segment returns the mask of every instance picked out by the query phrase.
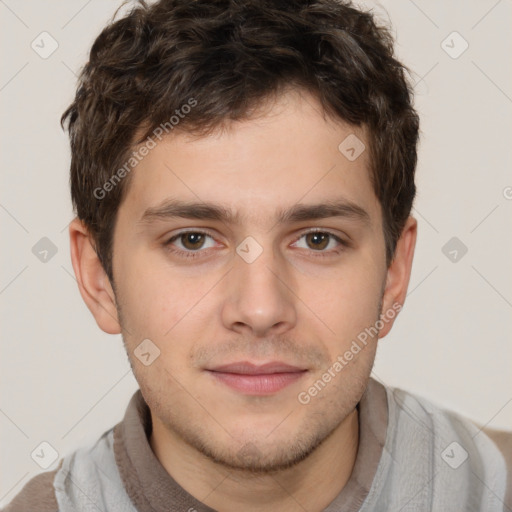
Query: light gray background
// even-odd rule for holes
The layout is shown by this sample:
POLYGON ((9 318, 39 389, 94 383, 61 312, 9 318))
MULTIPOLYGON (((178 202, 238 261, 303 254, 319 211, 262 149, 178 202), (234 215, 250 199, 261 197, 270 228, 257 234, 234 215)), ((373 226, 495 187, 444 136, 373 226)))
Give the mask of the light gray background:
MULTIPOLYGON (((416 104, 422 120, 415 214, 419 222, 419 237, 407 303, 391 334, 381 341, 373 376, 387 384, 406 388, 482 423, 499 428, 512 428, 512 269, 512 206, 511 135, 512 131, 511 0, 452 1, 390 0, 381 3, 365 2, 384 17, 387 9, 396 34, 398 54, 414 73, 416 104), (454 236, 467 246, 469 252, 453 263, 441 249, 454 236), (470 46, 456 59, 464 41, 451 32, 457 31, 470 46)), ((137 388, 119 336, 102 334, 80 297, 70 261, 67 226, 72 217, 68 186, 69 149, 67 136, 59 127, 59 117, 72 98, 77 74, 96 35, 120 3, 96 0, 0 1, 2 145, 1 160, 0 219, 2 231, 2 261, 0 279, 1 348, 0 443, 0 505, 5 505, 31 477, 42 471, 29 455, 45 440, 62 456, 94 439, 121 419, 129 399, 137 388), (56 255, 42 263, 31 250, 42 237, 48 237, 58 249, 56 255), (49 38, 41 44, 41 32, 47 31, 60 45, 54 53, 44 60, 31 47, 32 40, 49 50, 49 38)))

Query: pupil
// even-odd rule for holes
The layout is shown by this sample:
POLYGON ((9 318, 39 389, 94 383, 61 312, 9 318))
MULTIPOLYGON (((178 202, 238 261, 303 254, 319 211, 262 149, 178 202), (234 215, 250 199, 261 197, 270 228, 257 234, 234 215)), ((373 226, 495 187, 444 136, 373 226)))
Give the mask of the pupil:
POLYGON ((310 237, 310 241, 312 242, 316 249, 321 248, 319 249, 325 248, 326 244, 326 240, 328 240, 328 235, 324 233, 313 233, 309 235, 310 237))
POLYGON ((202 234, 198 233, 188 233, 182 236, 182 242, 184 246, 190 249, 195 249, 199 248, 202 244, 203 238, 204 238, 202 234))

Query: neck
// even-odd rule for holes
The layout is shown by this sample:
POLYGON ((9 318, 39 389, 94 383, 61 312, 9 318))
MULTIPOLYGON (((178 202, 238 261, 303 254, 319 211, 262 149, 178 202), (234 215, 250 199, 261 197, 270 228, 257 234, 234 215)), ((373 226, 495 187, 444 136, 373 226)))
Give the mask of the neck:
POLYGON ((180 486, 197 499, 206 505, 220 512, 252 512, 264 510, 278 510, 285 512, 321 511, 328 506, 346 485, 352 471, 358 450, 359 434, 358 412, 356 408, 314 452, 304 460, 290 468, 270 474, 256 475, 228 468, 212 461, 184 442, 153 418, 153 429, 150 439, 151 448, 165 469, 180 486), (332 478, 325 477, 332 474, 332 478))

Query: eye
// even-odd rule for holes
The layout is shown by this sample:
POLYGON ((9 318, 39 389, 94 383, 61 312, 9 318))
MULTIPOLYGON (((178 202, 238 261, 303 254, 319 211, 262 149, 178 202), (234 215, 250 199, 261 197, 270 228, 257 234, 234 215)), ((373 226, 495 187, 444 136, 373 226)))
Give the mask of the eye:
POLYGON ((215 241, 212 236, 207 233, 199 231, 189 231, 185 232, 182 232, 170 238, 165 244, 170 250, 177 253, 182 253, 184 256, 193 257, 197 255, 190 253, 196 253, 203 249, 208 249, 215 246, 215 241))
POLYGON ((327 231, 315 230, 302 234, 292 246, 298 247, 304 249, 310 249, 315 252, 326 253, 336 253, 340 251, 335 249, 349 244, 336 235, 327 231))
MULTIPOLYGON (((173 236, 163 244, 170 251, 180 257, 194 258, 204 256, 207 250, 216 246, 216 242, 212 235, 202 231, 184 231, 173 236)), ((338 236, 328 231, 316 229, 302 234, 291 246, 308 250, 311 252, 316 252, 315 256, 327 256, 337 254, 349 244, 338 236)))

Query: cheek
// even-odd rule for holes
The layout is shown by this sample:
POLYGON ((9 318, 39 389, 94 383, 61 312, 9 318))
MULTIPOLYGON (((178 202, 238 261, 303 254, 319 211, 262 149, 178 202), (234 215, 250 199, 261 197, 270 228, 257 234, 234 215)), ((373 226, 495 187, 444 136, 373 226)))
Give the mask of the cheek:
POLYGON ((153 340, 164 349, 170 345, 169 340, 178 337, 185 331, 191 339, 194 339, 194 330, 201 327, 208 315, 205 298, 215 282, 215 276, 186 275, 177 268, 166 265, 161 259, 141 254, 125 261, 119 274, 124 326, 129 338, 134 340, 148 338, 153 340))
POLYGON ((336 337, 345 339, 347 335, 353 335, 376 321, 378 317, 378 310, 382 292, 382 284, 383 277, 373 265, 346 265, 337 271, 333 271, 330 279, 314 280, 304 279, 302 286, 303 290, 297 295, 310 298, 304 300, 305 304, 334 332, 336 337))

